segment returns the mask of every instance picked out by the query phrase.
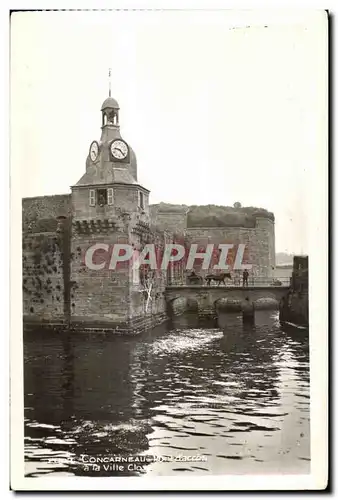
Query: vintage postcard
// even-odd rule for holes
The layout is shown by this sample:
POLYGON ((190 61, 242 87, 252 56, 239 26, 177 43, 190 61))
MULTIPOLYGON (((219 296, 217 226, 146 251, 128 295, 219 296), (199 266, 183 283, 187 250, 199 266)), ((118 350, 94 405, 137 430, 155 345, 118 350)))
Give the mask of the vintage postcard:
POLYGON ((10 77, 11 195, 12 238, 11 423, 11 488, 15 490, 201 490, 325 489, 327 482, 327 245, 328 161, 328 13, 323 10, 180 10, 127 9, 67 11, 20 11, 11 13, 10 77))

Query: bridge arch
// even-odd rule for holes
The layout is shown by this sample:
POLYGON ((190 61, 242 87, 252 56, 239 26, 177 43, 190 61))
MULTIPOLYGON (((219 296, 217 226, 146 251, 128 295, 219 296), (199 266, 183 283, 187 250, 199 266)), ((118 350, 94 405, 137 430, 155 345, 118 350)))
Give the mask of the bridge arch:
POLYGON ((278 309, 279 301, 275 298, 269 297, 265 297, 267 298, 260 298, 255 300, 254 302, 255 308, 256 310, 273 309, 278 309))
POLYGON ((258 286, 245 288, 241 287, 205 286, 167 286, 165 293, 168 307, 169 317, 173 314, 172 307, 180 297, 181 303, 181 313, 188 309, 198 309, 198 315, 202 317, 218 315, 217 310, 224 304, 236 304, 236 308, 248 297, 250 301, 256 303, 260 307, 261 302, 267 299, 275 301, 274 308, 281 298, 286 295, 289 288, 288 286, 279 286, 273 287, 269 286, 259 287, 258 286), (182 298, 186 299, 183 306, 182 298))
POLYGON ((167 315, 170 319, 186 312, 198 312, 199 307, 197 299, 194 297, 187 297, 183 295, 177 295, 167 300, 167 315))
POLYGON ((213 304, 214 306, 215 312, 218 314, 222 312, 233 312, 240 311, 241 309, 241 300, 234 298, 221 297, 221 298, 216 299, 213 304))
POLYGON ((227 312, 232 312, 240 311, 242 302, 248 297, 249 301, 254 303, 255 309, 259 310, 270 309, 277 309, 280 299, 280 294, 273 291, 267 290, 257 291, 259 290, 252 290, 244 291, 243 289, 239 292, 233 292, 225 294, 225 296, 216 298, 214 301, 214 309, 217 314, 222 311, 227 312))

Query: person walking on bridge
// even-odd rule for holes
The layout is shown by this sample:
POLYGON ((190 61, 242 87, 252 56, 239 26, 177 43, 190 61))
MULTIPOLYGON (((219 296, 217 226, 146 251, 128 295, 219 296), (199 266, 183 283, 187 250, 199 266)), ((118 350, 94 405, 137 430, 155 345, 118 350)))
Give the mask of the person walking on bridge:
POLYGON ((247 270, 245 269, 243 272, 243 287, 248 287, 248 278, 249 274, 247 270))

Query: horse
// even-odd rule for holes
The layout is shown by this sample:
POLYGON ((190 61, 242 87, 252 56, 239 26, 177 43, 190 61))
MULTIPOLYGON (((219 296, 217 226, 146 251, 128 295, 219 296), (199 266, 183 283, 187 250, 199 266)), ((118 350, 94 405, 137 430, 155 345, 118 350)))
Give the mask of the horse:
POLYGON ((207 286, 210 286, 211 282, 214 281, 218 282, 218 287, 222 282, 225 286, 225 279, 233 280, 230 273, 222 273, 218 275, 213 274, 209 274, 205 276, 205 279, 207 283, 207 286))

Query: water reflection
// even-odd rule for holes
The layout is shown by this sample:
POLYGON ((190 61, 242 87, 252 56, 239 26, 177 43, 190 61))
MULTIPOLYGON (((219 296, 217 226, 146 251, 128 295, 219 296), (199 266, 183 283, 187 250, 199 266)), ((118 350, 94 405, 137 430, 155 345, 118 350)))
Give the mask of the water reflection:
POLYGON ((25 442, 27 475, 55 474, 98 475, 169 474, 192 473, 200 474, 255 473, 309 473, 309 356, 307 331, 281 330, 275 313, 258 311, 254 325, 244 325, 236 312, 218 317, 218 323, 200 323, 194 314, 178 317, 170 326, 155 329, 135 338, 87 335, 62 336, 43 333, 25 338, 25 442), (115 455, 129 457, 160 456, 162 461, 148 463, 139 470, 123 466, 123 470, 101 465, 89 466, 82 462, 115 455))

